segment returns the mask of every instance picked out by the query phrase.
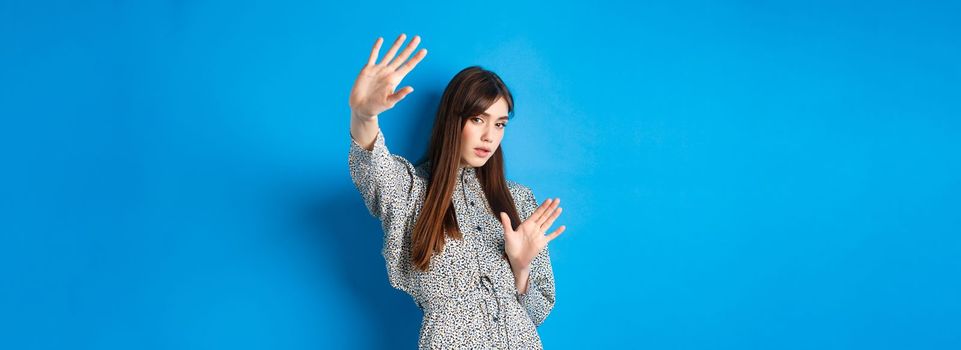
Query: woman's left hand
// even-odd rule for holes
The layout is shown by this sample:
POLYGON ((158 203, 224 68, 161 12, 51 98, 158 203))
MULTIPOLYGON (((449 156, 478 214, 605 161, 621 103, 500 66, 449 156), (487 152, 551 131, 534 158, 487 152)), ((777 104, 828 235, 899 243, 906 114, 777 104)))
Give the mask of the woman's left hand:
POLYGON ((563 225, 548 235, 544 234, 552 225, 563 209, 558 207, 560 199, 548 199, 534 211, 528 219, 522 223, 514 230, 509 217, 506 213, 501 212, 500 217, 504 232, 506 253, 513 268, 527 269, 532 261, 547 244, 562 233, 567 228, 563 225))

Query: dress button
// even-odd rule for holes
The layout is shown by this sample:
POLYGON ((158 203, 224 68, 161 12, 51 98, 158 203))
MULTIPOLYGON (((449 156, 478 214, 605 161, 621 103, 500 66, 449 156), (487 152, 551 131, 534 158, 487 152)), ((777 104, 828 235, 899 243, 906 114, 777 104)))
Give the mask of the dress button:
POLYGON ((476 229, 478 232, 482 231, 482 230, 481 226, 477 226, 476 229))
POLYGON ((469 204, 470 206, 474 206, 475 204, 475 202, 474 201, 470 201, 469 204))

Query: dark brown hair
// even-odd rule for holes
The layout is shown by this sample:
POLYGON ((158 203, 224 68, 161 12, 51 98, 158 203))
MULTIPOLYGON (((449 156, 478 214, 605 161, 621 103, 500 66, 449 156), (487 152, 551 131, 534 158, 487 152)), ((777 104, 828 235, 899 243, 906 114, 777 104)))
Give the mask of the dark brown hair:
MULTIPOLYGON (((508 106, 509 115, 513 116, 513 98, 503 81, 494 73, 477 66, 471 66, 462 70, 454 76, 445 89, 437 111, 429 143, 423 160, 428 162, 429 181, 425 201, 412 233, 411 259, 414 266, 421 271, 427 271, 433 254, 443 250, 446 235, 459 240, 463 237, 457 226, 457 220, 452 200, 460 160, 461 132, 469 118, 483 113, 500 98, 504 98, 508 106)), ((494 213, 504 212, 508 214, 515 229, 520 222, 519 216, 506 182, 502 147, 498 147, 486 163, 475 170, 484 194, 494 213)))

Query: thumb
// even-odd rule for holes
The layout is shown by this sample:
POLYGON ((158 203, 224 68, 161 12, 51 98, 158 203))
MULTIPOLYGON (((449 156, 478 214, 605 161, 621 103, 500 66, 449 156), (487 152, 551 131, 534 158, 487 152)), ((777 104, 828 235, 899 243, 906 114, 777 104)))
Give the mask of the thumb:
POLYGON ((501 222, 503 226, 505 232, 510 232, 512 231, 512 227, 510 217, 506 213, 502 212, 499 213, 499 214, 501 222))
POLYGON ((391 103, 395 103, 398 102, 404 98, 409 94, 415 90, 410 86, 406 86, 401 89, 396 91, 388 97, 388 99, 391 103))

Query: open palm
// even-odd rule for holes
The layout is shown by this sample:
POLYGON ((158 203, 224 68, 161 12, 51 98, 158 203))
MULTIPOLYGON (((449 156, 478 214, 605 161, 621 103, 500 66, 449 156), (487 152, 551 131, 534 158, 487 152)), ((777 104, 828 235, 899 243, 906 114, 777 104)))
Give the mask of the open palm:
POLYGON ((389 50, 378 64, 377 59, 384 38, 378 38, 371 51, 367 64, 363 67, 356 80, 351 91, 349 102, 353 112, 367 118, 371 118, 391 108, 408 94, 415 90, 409 85, 399 90, 395 90, 402 80, 427 54, 427 49, 422 49, 409 60, 407 60, 420 41, 420 36, 415 36, 398 56, 394 57, 407 35, 402 33, 395 41, 389 50))
POLYGON ((527 267, 541 250, 552 240, 561 234, 567 228, 563 225, 550 234, 545 236, 545 232, 550 228, 563 209, 559 207, 560 199, 548 199, 534 211, 528 219, 522 223, 514 231, 509 216, 505 213, 500 213, 500 218, 504 229, 505 249, 512 266, 527 267))

